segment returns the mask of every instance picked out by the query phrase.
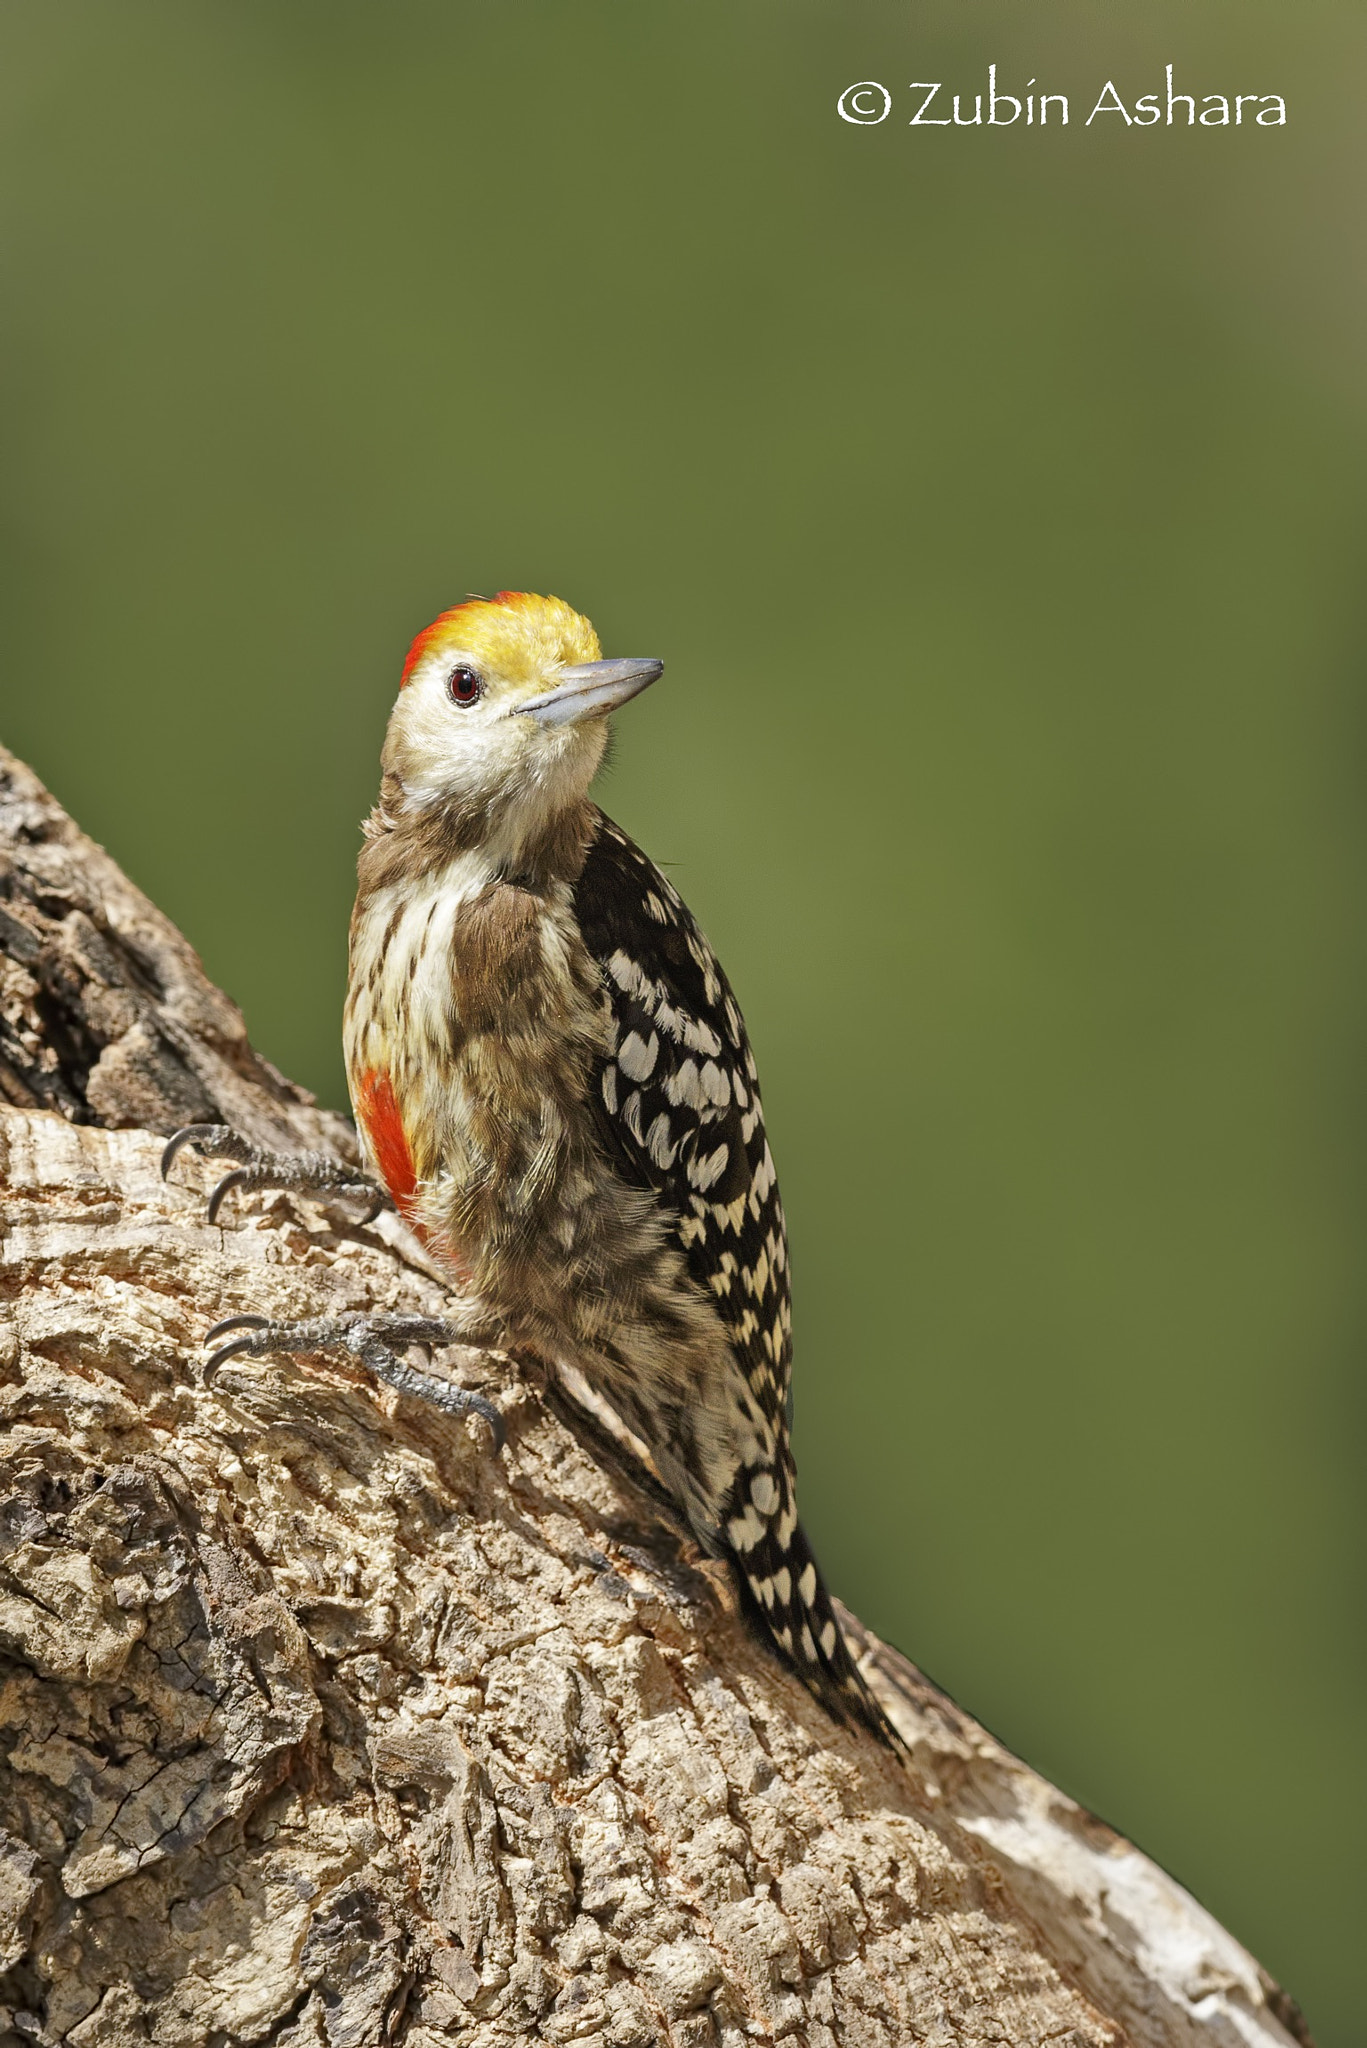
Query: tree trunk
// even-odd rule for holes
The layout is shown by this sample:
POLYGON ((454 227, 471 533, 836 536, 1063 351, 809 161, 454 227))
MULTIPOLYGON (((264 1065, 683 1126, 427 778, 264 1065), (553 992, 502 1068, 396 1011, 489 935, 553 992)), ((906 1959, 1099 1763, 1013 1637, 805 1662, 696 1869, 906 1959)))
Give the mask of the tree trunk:
POLYGON ((239 1011, 207 981, 191 948, 11 755, 0 757, 0 1399, 4 1414, 0 1597, 0 2044, 276 2044, 276 2048, 511 2044, 980 2043, 1282 2048, 1309 2040, 1293 2004, 1167 1874, 1010 1755, 899 1656, 850 1622, 870 1681, 912 1749, 906 1769, 860 1734, 839 1730, 740 1623, 724 1577, 700 1562, 656 1486, 566 1389, 501 1353, 459 1352, 449 1368, 500 1406, 509 1440, 373 1385, 347 1364, 236 1360, 206 1388, 198 1364, 207 1325, 240 1310, 293 1318, 372 1306, 441 1313, 443 1283, 395 1218, 356 1228, 343 1211, 280 1195, 231 1202, 219 1228, 204 1221, 212 1169, 184 1154, 168 1187, 157 1172, 161 1137, 184 1121, 223 1121, 272 1146, 354 1153, 351 1130, 251 1052, 239 1011))

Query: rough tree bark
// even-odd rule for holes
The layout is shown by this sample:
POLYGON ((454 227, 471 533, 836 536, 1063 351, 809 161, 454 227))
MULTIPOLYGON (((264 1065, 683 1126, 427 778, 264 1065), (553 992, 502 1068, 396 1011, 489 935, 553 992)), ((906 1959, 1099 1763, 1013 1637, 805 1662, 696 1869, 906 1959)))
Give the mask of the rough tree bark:
POLYGON ((161 1135, 187 1120, 223 1120, 272 1145, 351 1150, 351 1131, 251 1052, 239 1011, 207 981, 191 948, 12 756, 0 758, 0 1404, 0 2043, 308 2046, 548 2043, 1074 2044, 1074 2048, 1284 2048, 1309 2041, 1295 2008, 1230 1936, 1160 1869, 1014 1758, 899 1656, 853 1626, 870 1679, 912 1747, 906 1771, 865 1738, 838 1730, 744 1630, 714 1570, 701 1568, 666 1505, 601 1423, 507 1355, 459 1353, 447 1365, 498 1403, 509 1433, 500 1458, 482 1420, 458 1422, 370 1385, 346 1366, 239 1360, 206 1389, 197 1364, 206 1326, 241 1309, 292 1317, 370 1305, 439 1310, 442 1284, 394 1219, 356 1229, 342 1213, 281 1196, 237 1204, 221 1228, 203 1218, 209 1169, 188 1158, 169 1187, 157 1175, 161 1135))

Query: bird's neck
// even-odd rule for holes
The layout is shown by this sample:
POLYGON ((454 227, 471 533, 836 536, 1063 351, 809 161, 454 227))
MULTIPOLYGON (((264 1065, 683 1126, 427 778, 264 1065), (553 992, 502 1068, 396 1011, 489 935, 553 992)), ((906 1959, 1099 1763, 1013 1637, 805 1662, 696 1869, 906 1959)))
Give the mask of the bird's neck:
POLYGON ((415 798, 393 771, 385 774, 377 804, 364 825, 365 842, 357 868, 363 896, 401 880, 418 882, 458 863, 467 875, 478 869, 489 883, 503 881, 542 892, 557 881, 576 882, 602 815, 587 797, 553 808, 511 795, 476 804, 453 797, 415 798))

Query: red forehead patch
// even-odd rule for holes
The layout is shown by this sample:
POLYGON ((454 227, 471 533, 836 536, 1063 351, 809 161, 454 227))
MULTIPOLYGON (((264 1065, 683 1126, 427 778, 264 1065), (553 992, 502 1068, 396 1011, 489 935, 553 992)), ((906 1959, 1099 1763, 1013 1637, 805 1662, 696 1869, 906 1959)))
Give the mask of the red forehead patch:
POLYGON ((523 602, 528 594, 514 591, 500 591, 491 599, 472 597, 442 613, 413 639, 404 664, 400 685, 401 689, 407 685, 414 670, 427 654, 435 640, 442 635, 461 614, 494 605, 504 608, 510 608, 523 602))

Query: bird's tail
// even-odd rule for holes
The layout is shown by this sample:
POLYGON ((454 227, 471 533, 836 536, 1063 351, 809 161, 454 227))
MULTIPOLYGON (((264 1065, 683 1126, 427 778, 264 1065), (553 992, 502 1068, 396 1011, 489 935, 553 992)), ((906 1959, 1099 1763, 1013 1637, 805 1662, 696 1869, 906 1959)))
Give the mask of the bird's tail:
POLYGON ((874 1696, 853 1659, 809 1542, 792 1508, 793 1477, 790 1469, 780 1481, 781 1504, 751 1548, 735 1552, 750 1618, 810 1690, 836 1719, 868 1728, 896 1755, 905 1756, 907 1746, 874 1696))

